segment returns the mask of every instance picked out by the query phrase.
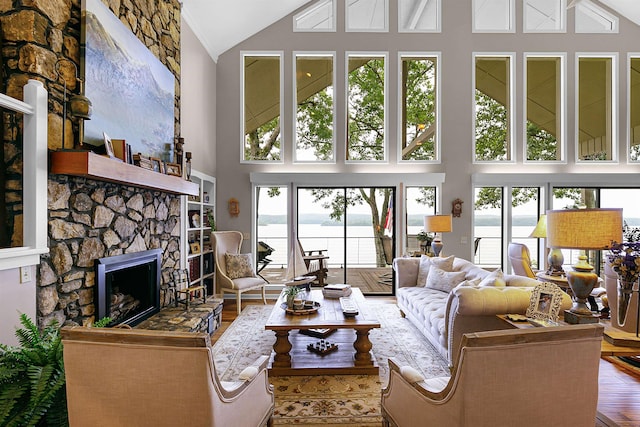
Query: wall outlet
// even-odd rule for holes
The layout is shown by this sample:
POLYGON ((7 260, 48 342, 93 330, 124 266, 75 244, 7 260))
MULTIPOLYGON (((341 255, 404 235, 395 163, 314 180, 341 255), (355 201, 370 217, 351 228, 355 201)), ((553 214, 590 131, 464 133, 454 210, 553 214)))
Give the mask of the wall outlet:
POLYGON ((461 236, 461 240, 460 243, 464 245, 468 244, 468 237, 466 236, 461 236))
POLYGON ((20 267, 20 283, 27 283, 32 281, 31 267, 29 266, 25 266, 27 267, 20 267))

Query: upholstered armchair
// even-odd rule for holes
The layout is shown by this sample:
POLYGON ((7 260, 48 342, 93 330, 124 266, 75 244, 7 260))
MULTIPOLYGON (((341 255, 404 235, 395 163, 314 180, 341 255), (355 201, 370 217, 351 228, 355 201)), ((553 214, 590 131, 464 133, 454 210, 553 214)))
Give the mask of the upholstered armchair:
MULTIPOLYGON (((239 315, 241 311, 241 294, 248 291, 255 290, 261 290, 262 294, 263 303, 267 305, 266 298, 266 289, 267 281, 255 273, 255 266, 252 262, 250 256, 245 255, 246 262, 243 269, 235 268, 228 264, 229 256, 236 256, 241 255, 240 252, 243 239, 242 233, 238 231, 220 231, 212 233, 216 272, 216 287, 223 292, 228 292, 236 294, 237 308, 237 314, 239 315), (238 270, 245 270, 244 274, 238 273, 238 270)), ((237 257, 240 265, 241 257, 237 257)))
POLYGON ((514 274, 536 279, 536 273, 532 270, 530 253, 528 248, 525 244, 511 242, 508 246, 508 255, 514 274))
POLYGON ((385 426, 409 427, 417 425, 459 427, 521 426, 530 427, 567 426, 591 426, 595 424, 598 395, 598 373, 603 327, 598 324, 493 331, 465 334, 451 377, 424 380, 416 369, 408 367, 400 367, 390 359, 389 384, 382 390, 381 407, 385 426))
POLYGON ((66 379, 67 401, 70 426, 154 427, 190 425, 195 427, 228 426, 255 426, 270 425, 274 407, 274 395, 267 376, 267 356, 260 357, 253 366, 246 368, 235 382, 223 382, 217 377, 211 346, 208 334, 111 328, 89 328, 76 326, 61 328, 66 379))

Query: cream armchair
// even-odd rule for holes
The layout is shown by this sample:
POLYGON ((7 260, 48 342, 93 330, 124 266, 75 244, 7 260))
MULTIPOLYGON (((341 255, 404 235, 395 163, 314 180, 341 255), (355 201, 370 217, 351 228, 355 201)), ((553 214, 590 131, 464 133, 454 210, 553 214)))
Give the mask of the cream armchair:
POLYGON ((61 328, 66 379, 67 401, 70 426, 155 427, 188 425, 197 427, 212 426, 255 426, 270 425, 274 407, 274 394, 268 380, 266 368, 267 356, 260 357, 252 367, 246 368, 235 382, 219 381, 213 361, 211 345, 208 334, 109 328, 89 328, 76 326, 61 328))
POLYGON ((597 324, 494 331, 465 334, 457 362, 451 377, 424 380, 416 370, 408 367, 400 367, 390 359, 390 373, 388 386, 382 391, 382 412, 385 426, 410 427, 418 424, 426 426, 471 427, 518 426, 531 427, 566 426, 591 426, 595 424, 598 395, 598 373, 603 327, 597 324))
POLYGON ((266 305, 266 289, 267 281, 255 273, 255 265, 253 266, 255 275, 246 277, 232 278, 228 273, 226 259, 226 254, 240 254, 241 247, 243 239, 242 233, 238 231, 220 231, 212 233, 216 271, 216 285, 223 293, 228 292, 236 294, 237 310, 238 316, 241 312, 241 294, 248 291, 261 289, 263 302, 266 305))

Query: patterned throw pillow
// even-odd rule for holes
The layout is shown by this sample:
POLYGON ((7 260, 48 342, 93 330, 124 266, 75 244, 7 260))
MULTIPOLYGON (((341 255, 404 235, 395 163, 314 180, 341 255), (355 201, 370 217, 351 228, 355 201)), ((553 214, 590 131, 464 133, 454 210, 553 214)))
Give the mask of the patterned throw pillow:
POLYGON ((230 279, 234 279, 246 277, 256 277, 253 266, 252 258, 251 254, 234 254, 226 253, 225 256, 227 275, 230 279))
POLYGON ((506 283, 504 279, 504 275, 501 269, 498 269, 493 271, 488 275, 479 283, 478 287, 485 287, 489 286, 496 287, 505 287, 506 283))
POLYGON ((426 283, 426 288, 429 288, 447 293, 460 284, 465 281, 465 277, 466 273, 464 271, 456 272, 447 272, 436 266, 431 266, 426 283))
POLYGON ((452 271, 453 267, 453 263, 455 258, 453 255, 445 258, 437 257, 430 257, 425 255, 421 255, 418 276, 416 285, 420 287, 425 286, 427 281, 430 269, 433 266, 437 267, 443 270, 448 272, 452 271))

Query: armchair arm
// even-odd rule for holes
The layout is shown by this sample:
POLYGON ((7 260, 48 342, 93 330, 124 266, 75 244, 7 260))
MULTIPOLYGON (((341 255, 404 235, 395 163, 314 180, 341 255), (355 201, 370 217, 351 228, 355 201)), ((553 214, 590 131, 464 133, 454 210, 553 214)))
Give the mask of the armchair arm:
POLYGON ((269 357, 264 355, 259 357, 249 366, 244 369, 239 375, 237 381, 221 382, 223 396, 228 399, 233 399, 239 395, 263 374, 266 379, 267 371, 267 365, 269 357))

